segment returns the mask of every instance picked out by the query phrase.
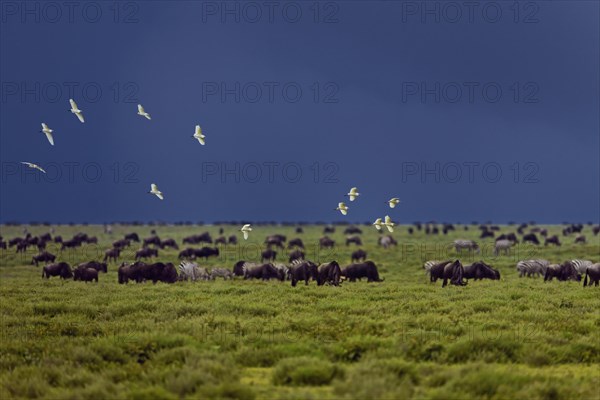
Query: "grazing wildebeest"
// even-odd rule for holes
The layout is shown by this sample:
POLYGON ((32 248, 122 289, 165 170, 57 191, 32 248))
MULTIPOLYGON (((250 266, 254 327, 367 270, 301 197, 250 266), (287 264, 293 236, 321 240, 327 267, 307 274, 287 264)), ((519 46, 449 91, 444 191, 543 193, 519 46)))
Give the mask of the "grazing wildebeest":
POLYGON ((266 260, 271 261, 275 261, 277 254, 277 252, 276 251, 269 248, 261 252, 261 261, 263 262, 266 260))
POLYGON ((135 233, 130 233, 125 235, 124 238, 127 240, 135 242, 140 242, 140 240, 138 234, 134 232, 135 233))
POLYGON ((178 278, 181 280, 187 281, 188 279, 192 281, 201 280, 206 280, 211 279, 207 269, 203 267, 199 267, 198 264, 185 261, 180 263, 179 268, 180 273, 178 278))
POLYGON ((117 261, 120 256, 120 248, 113 248, 105 251, 105 255, 103 261, 106 262, 110 262, 111 258, 114 262, 118 262, 117 261))
POLYGON ((237 244, 238 240, 237 242, 237 236, 233 235, 230 235, 228 239, 228 243, 231 244, 237 244))
POLYGON ((46 240, 39 240, 37 244, 37 247, 39 251, 44 250, 46 248, 47 242, 46 240))
POLYGON ((138 261, 142 259, 142 258, 146 258, 157 257, 158 255, 158 250, 154 248, 143 248, 139 250, 138 250, 135 255, 135 260, 138 261))
POLYGON ((599 226, 596 226, 593 228, 593 232, 594 236, 598 235, 600 232, 600 224, 599 226))
POLYGON ((196 258, 205 258, 207 261, 209 257, 213 256, 217 257, 220 253, 218 248, 214 247, 215 248, 205 247, 200 248, 202 249, 198 249, 194 251, 194 254, 196 258))
POLYGON ((297 227, 295 231, 298 234, 300 234, 304 232, 302 227, 297 227))
POLYGON ((552 235, 554 236, 548 237, 545 240, 545 244, 543 245, 547 246, 549 244, 553 244, 557 246, 561 246, 561 244, 557 235, 552 235))
POLYGON ((72 271, 68 263, 64 262, 59 262, 59 263, 47 265, 43 267, 42 278, 46 278, 48 279, 52 276, 59 276, 63 279, 69 279, 73 277, 72 271))
POLYGON ((347 236, 346 239, 346 246, 347 246, 352 243, 360 246, 361 244, 362 246, 362 241, 360 237, 358 236, 347 236))
POLYGON ((142 265, 146 264, 142 262, 128 263, 123 262, 118 269, 118 284, 125 284, 129 282, 129 280, 137 280, 139 275, 139 271, 142 265))
POLYGON ((55 236, 53 240, 54 240, 54 243, 62 243, 63 241, 62 237, 59 235, 57 236, 55 236))
POLYGON ((408 233, 412 235, 414 232, 413 228, 411 227, 408 228, 408 233))
POLYGON ((458 239, 453 242, 455 249, 457 253, 461 253, 462 249, 466 249, 469 251, 474 251, 479 254, 480 250, 480 249, 478 245, 475 241, 471 240, 464 240, 458 239))
POLYGON ((83 281, 87 282, 94 281, 98 282, 98 272, 96 269, 92 268, 76 268, 73 272, 73 277, 74 281, 83 281))
POLYGON ((362 234, 362 230, 360 228, 353 226, 349 226, 344 230, 344 234, 350 235, 353 234, 362 234))
POLYGON ((480 237, 481 239, 489 237, 492 237, 492 239, 495 235, 493 231, 489 230, 483 230, 480 235, 480 237))
POLYGON ((548 233, 547 229, 543 228, 545 229, 541 229, 539 233, 540 233, 541 236, 545 237, 549 234, 548 233))
POLYGON ((575 243, 579 243, 584 244, 586 243, 586 239, 585 235, 581 234, 578 234, 575 239, 575 243))
POLYGON ((129 239, 121 239, 112 243, 114 249, 115 248, 122 249, 131 245, 129 244, 131 243, 129 239))
POLYGON ((244 276, 244 272, 245 266, 249 268, 255 266, 259 265, 255 263, 250 263, 243 260, 241 260, 234 264, 233 269, 233 274, 236 276, 244 276))
POLYGON ((528 242, 532 243, 536 245, 540 245, 540 243, 535 233, 531 233, 524 235, 523 238, 522 237, 523 243, 528 242))
POLYGON ((297 238, 290 240, 288 244, 288 249, 290 249, 295 246, 303 249, 305 248, 303 242, 300 238, 297 238))
POLYGON ((215 245, 221 244, 226 245, 227 243, 227 238, 224 236, 220 236, 216 238, 214 242, 215 245))
POLYGON ((370 261, 366 261, 362 263, 351 264, 341 269, 341 275, 347 279, 351 282, 355 282, 356 279, 367 278, 368 282, 382 282, 384 279, 380 279, 377 268, 374 262, 370 261))
POLYGON ((430 275, 430 281, 435 282, 439 279, 443 278, 443 282, 442 287, 446 286, 449 279, 451 284, 459 286, 463 286, 467 284, 463 278, 464 270, 462 265, 459 260, 452 261, 448 260, 435 265, 431 267, 429 271, 430 275))
POLYGON ((470 265, 464 266, 463 271, 463 279, 472 279, 476 280, 483 279, 500 280, 500 272, 488 265, 482 261, 478 261, 470 265))
POLYGON ((185 258, 190 259, 194 259, 195 257, 195 253, 196 249, 192 248, 186 248, 179 253, 178 258, 181 259, 185 258))
POLYGON ((331 262, 320 265, 317 270, 317 282, 319 286, 326 284, 335 286, 339 286, 341 281, 342 273, 341 269, 339 265, 336 261, 331 261, 331 262))
POLYGON ((587 267, 585 275, 584 283, 583 285, 584 287, 588 285, 588 276, 589 278, 589 284, 591 287, 593 283, 595 286, 599 286, 600 278, 600 263, 597 263, 587 267))
POLYGON ((40 241, 45 241, 47 242, 52 240, 51 234, 49 233, 48 233, 41 235, 39 238, 40 241))
POLYGON ((572 264, 567 262, 561 265, 555 264, 550 264, 547 269, 544 277, 544 281, 553 280, 553 278, 557 278, 559 281, 563 281, 572 280, 579 281, 581 280, 581 276, 572 264))
POLYGON ((324 227, 323 233, 326 234, 331 233, 335 233, 335 227, 331 226, 328 226, 324 227))
POLYGON ((389 247, 393 245, 395 246, 397 245, 397 241, 391 236, 389 235, 386 235, 379 237, 378 242, 379 245, 386 249, 389 247))
POLYGON ((276 235, 272 235, 268 236, 265 240, 265 244, 269 247, 274 246, 278 247, 282 249, 284 248, 285 236, 284 236, 277 234, 276 235))
POLYGON ((505 240, 509 240, 513 242, 514 243, 519 243, 519 241, 517 237, 514 233, 509 233, 507 234, 502 234, 494 239, 496 240, 494 241, 505 240))
POLYGON ((173 283, 177 281, 177 271, 172 263, 163 263, 160 262, 152 264, 145 264, 141 265, 139 272, 139 277, 141 280, 136 280, 139 282, 142 280, 150 280, 155 284, 159 281, 166 283, 173 283))
POLYGON ((294 250, 296 251, 291 252, 289 256, 289 261, 290 263, 296 260, 304 260, 305 258, 305 254, 303 251, 299 250, 294 250))
POLYGON ((160 248, 163 249, 167 247, 177 250, 179 249, 179 248, 175 240, 170 238, 171 239, 166 239, 160 242, 160 248))
POLYGON ((438 260, 430 260, 423 263, 423 269, 425 269, 426 273, 429 273, 430 270, 433 266, 438 264, 442 262, 438 260))
POLYGON ((2 240, 0 240, 0 249, 7 249, 7 242, 6 242, 2 240))
POLYGON ((274 264, 275 269, 276 268, 278 275, 278 279, 282 281, 286 280, 288 278, 289 274, 289 268, 287 265, 279 263, 280 264, 274 264))
POLYGON ((259 265, 252 265, 247 263, 243 265, 244 271, 244 279, 258 279, 267 280, 274 279, 283 280, 279 272, 272 263, 265 264, 259 265))
POLYGON ((234 277, 233 273, 229 270, 225 268, 213 268, 210 273, 210 279, 214 281, 217 277, 221 277, 225 280, 230 279, 231 281, 234 277))
POLYGON ((325 236, 319 239, 319 244, 321 248, 333 248, 335 245, 335 241, 328 237, 329 236, 325 236))
POLYGON ((81 268, 92 268, 98 271, 99 272, 107 273, 107 265, 106 263, 102 263, 95 261, 90 261, 88 262, 79 264, 76 268, 78 269, 81 268))
POLYGON ((90 236, 92 237, 88 237, 85 241, 87 244, 97 244, 98 242, 98 240, 96 236, 90 236))
POLYGON ((367 254, 364 250, 360 249, 355 251, 354 251, 351 256, 351 262, 360 261, 366 261, 367 255, 367 254))
POLYGON ((317 271, 317 265, 309 261, 299 260, 290 265, 288 273, 291 281, 291 286, 295 287, 298 281, 304 280, 306 285, 308 285, 310 279, 318 280, 317 271))
POLYGON ((494 249, 494 256, 498 256, 501 250, 502 251, 503 251, 505 255, 509 254, 511 247, 513 247, 515 243, 509 240, 498 240, 500 241, 496 241, 494 249))
POLYGON ((53 263, 55 261, 56 257, 56 256, 46 251, 44 251, 36 256, 32 257, 31 265, 35 264, 37 267, 39 264, 39 262, 53 263))
POLYGON ((183 239, 183 243, 195 244, 204 243, 213 243, 212 237, 211 236, 208 231, 198 235, 193 235, 186 237, 183 239))
POLYGON ((545 275, 547 269, 550 263, 546 260, 540 259, 533 259, 531 260, 523 260, 518 262, 516 268, 519 273, 520 278, 524 276, 531 277, 537 277, 541 275, 545 275))
POLYGON ((158 247, 162 246, 161 245, 161 239, 157 236, 156 235, 146 238, 143 239, 143 242, 142 246, 145 247, 146 247, 152 244, 158 247))

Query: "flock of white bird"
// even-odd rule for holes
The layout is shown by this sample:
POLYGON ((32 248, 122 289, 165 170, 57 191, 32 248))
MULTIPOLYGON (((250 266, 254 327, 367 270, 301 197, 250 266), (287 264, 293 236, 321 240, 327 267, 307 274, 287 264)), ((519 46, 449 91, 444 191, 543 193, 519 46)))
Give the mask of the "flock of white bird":
MULTIPOLYGON (((393 232, 394 223, 388 214, 383 218, 377 218, 373 224, 377 230, 381 231, 383 226, 387 228, 389 232, 393 232)), ((73 99, 69 99, 70 107, 69 111, 76 116, 81 123, 85 122, 82 109, 81 111, 73 99)), ((53 131, 45 122, 41 123, 42 128, 41 132, 45 134, 47 139, 53 147, 54 143, 53 131)), ((205 145, 205 135, 203 135, 200 125, 196 125, 192 138, 197 139, 201 145, 205 145)), ((352 203, 360 196, 357 187, 352 187, 346 195, 352 203)), ((154 195, 164 201, 164 196, 155 183, 151 183, 151 187, 149 193, 154 195)), ((151 117, 141 104, 137 104, 137 114, 151 121, 151 117)), ((349 208, 344 202, 339 202, 338 206, 335 210, 339 211, 343 216, 347 215, 349 208)), ((250 224, 245 224, 240 230, 243 234, 244 239, 247 240, 252 229, 250 224)), ((30 168, 46 173, 44 169, 35 163, 27 162, 20 162, 30 168)), ((392 198, 386 202, 390 208, 395 208, 400 202, 400 198, 392 198)))

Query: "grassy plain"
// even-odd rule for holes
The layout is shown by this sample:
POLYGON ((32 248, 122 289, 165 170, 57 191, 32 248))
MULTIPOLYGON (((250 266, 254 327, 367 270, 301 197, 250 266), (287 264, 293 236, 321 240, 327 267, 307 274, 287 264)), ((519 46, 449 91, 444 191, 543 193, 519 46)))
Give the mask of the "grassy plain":
MULTIPOLYGON (((600 239, 586 226, 587 245, 575 245, 572 238, 562 238, 559 225, 547 227, 564 241, 561 247, 517 246, 509 256, 492 257, 493 239, 485 239, 482 254, 477 256, 501 271, 502 280, 471 282, 465 287, 446 287, 430 283, 421 266, 424 260, 457 258, 447 245, 455 238, 477 238, 479 230, 472 226, 465 232, 462 227, 446 236, 409 235, 403 225, 394 234, 400 245, 386 250, 377 246, 378 233, 371 227, 363 227, 363 247, 379 267, 384 283, 346 282, 339 287, 290 286, 289 282, 227 281, 119 285, 114 262, 98 284, 41 278, 41 268, 30 265, 33 249, 25 256, 15 254, 14 249, 2 250, 0 261, 0 398, 97 399, 102 398, 165 399, 192 398, 279 399, 600 399, 600 288, 583 288, 581 282, 543 282, 543 278, 519 278, 514 266, 519 259, 545 258, 554 263, 580 257, 600 261, 600 239)), ((249 241, 221 249, 221 256, 200 265, 231 267, 237 259, 256 261, 265 236, 274 232, 304 239, 309 259, 347 264, 356 245, 344 246, 343 226, 330 236, 339 244, 333 251, 315 248, 323 227, 306 225, 302 234, 296 234, 291 226, 256 226, 249 241)), ((99 259, 111 242, 134 230, 142 237, 150 236, 150 226, 115 226, 112 236, 103 234, 101 226, 58 226, 55 233, 67 238, 80 231, 98 236, 99 244, 61 253, 50 245, 49 250, 70 263, 99 259)), ((160 237, 178 240, 189 234, 209 231, 216 238, 217 226, 155 226, 160 237)), ((6 239, 22 235, 22 227, 3 226, 0 233, 6 239)), ((158 260, 176 262, 177 251, 161 251, 158 260)), ((47 233, 49 227, 28 227, 33 234, 47 233)), ((226 235, 235 233, 239 227, 224 226, 226 235)), ((515 227, 501 227, 503 232, 515 231, 515 227)), ((474 260, 465 253, 460 260, 474 260)), ((130 260, 134 248, 124 257, 130 260)))

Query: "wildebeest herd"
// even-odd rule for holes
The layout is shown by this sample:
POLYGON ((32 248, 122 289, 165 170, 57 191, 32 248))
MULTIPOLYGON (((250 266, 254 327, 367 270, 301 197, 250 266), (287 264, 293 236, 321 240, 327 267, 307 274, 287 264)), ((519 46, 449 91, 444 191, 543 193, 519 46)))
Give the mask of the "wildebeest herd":
MULTIPOLYGON (((108 272, 107 262, 118 263, 123 251, 134 243, 141 243, 142 247, 136 251, 133 262, 122 262, 118 268, 118 282, 123 284, 133 281, 140 283, 146 281, 172 283, 179 281, 213 280, 219 277, 226 279, 234 278, 288 281, 294 286, 303 281, 307 284, 312 280, 319 285, 339 285, 344 281, 354 282, 363 278, 370 282, 382 282, 376 263, 367 259, 367 252, 360 248, 351 253, 351 264, 342 267, 337 260, 319 264, 306 259, 305 246, 301 238, 295 238, 288 241, 285 235, 275 234, 267 236, 264 242, 265 248, 261 253, 260 262, 240 261, 234 264, 232 270, 220 267, 210 269, 199 266, 195 261, 220 256, 218 245, 237 244, 237 237, 233 235, 226 237, 222 235, 214 240, 208 232, 183 237, 183 245, 214 244, 214 247, 204 246, 200 248, 186 247, 178 253, 180 263, 177 267, 171 262, 147 262, 159 256, 159 250, 167 248, 179 250, 177 242, 171 238, 161 240, 153 229, 150 237, 142 239, 134 232, 126 234, 122 239, 114 240, 111 248, 105 251, 103 262, 92 261, 72 266, 63 261, 56 262, 57 256, 46 250, 46 244, 52 242, 61 244, 60 251, 98 242, 97 238, 84 233, 78 233, 68 240, 47 233, 40 236, 27 235, 10 239, 7 244, 0 236, 0 248, 16 247, 17 253, 25 252, 29 246, 37 246, 39 253, 32 257, 31 264, 45 263, 42 272, 42 278, 57 277, 87 282, 98 281, 98 274, 108 272), (278 250, 289 249, 287 263, 276 262, 278 250)), ((519 277, 533 277, 544 276, 544 281, 550 281, 555 278, 560 281, 584 279, 584 287, 589 284, 600 285, 600 264, 587 260, 576 259, 557 264, 541 259, 519 261, 516 266, 519 277)), ((423 265, 433 283, 441 278, 444 288, 448 283, 462 287, 471 279, 476 280, 485 279, 500 280, 500 272, 485 262, 477 261, 464 266, 459 259, 426 261, 423 265)), ((487 224, 478 226, 481 231, 480 237, 495 237, 493 252, 494 256, 508 253, 519 241, 517 234, 521 235, 521 242, 542 245, 536 234, 545 238, 545 244, 562 245, 557 236, 548 236, 548 230, 533 226, 526 233, 527 224, 518 225, 517 232, 495 234, 501 229, 497 226, 487 224)), ((408 230, 409 235, 421 230, 427 235, 446 234, 457 229, 453 224, 444 224, 440 227, 432 223, 423 224, 415 223, 408 230)), ((480 254, 481 249, 476 241, 458 239, 453 241, 452 246, 458 256, 464 251, 480 254)), ((355 226, 347 226, 344 231, 346 245, 362 246, 361 229, 355 226)), ((569 224, 563 231, 563 236, 575 235, 575 243, 586 243, 582 224, 569 224)), ((335 233, 335 226, 326 226, 318 244, 319 248, 333 248, 337 243, 326 234, 335 233)), ((385 249, 398 244, 391 235, 379 235, 378 244, 385 249)), ((600 227, 592 228, 594 235, 598 235, 600 227)), ((295 232, 303 233, 301 227, 295 232)))

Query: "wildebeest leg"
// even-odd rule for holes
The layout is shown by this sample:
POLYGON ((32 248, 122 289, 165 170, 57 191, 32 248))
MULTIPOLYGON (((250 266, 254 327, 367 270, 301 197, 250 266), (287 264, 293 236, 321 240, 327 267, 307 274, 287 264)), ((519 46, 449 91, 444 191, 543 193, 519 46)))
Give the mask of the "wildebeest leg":
POLYGON ((448 286, 447 285, 447 283, 448 279, 446 278, 445 277, 443 283, 442 287, 448 286))

